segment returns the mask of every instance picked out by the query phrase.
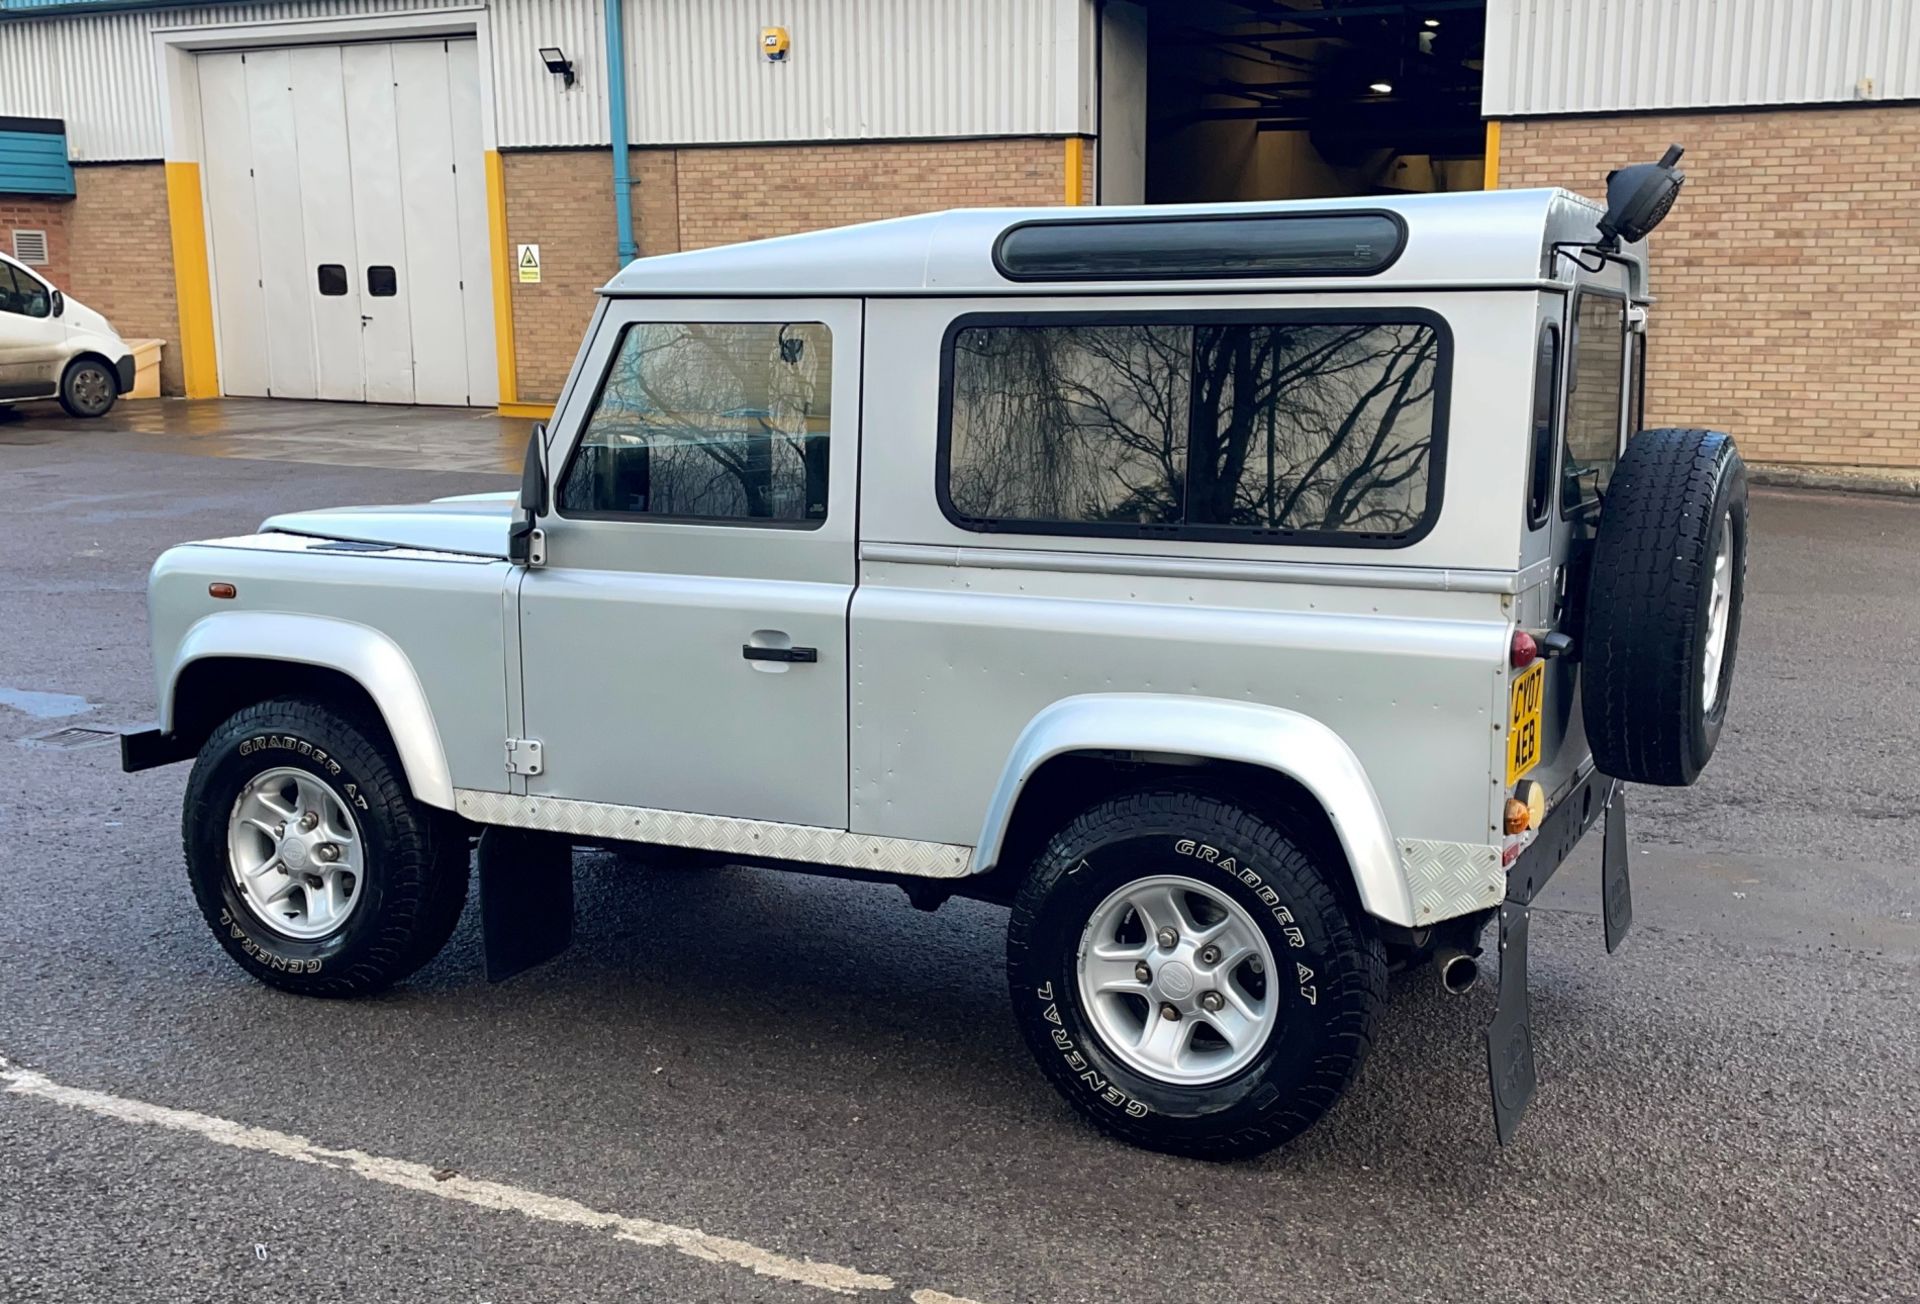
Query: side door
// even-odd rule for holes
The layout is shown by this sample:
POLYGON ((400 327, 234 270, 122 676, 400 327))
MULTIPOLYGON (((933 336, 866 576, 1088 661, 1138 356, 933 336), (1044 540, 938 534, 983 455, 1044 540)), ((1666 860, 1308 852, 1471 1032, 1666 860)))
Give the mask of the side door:
POLYGON ((528 794, 655 809, 845 829, 848 809, 848 609, 854 585, 862 308, 858 300, 613 300, 604 310, 554 425, 544 566, 526 571, 519 592, 524 736, 542 743, 542 772, 527 778, 528 794))
POLYGON ((52 290, 32 274, 8 262, 0 261, 0 400, 49 396, 57 392, 66 337, 65 326, 52 314, 52 290))

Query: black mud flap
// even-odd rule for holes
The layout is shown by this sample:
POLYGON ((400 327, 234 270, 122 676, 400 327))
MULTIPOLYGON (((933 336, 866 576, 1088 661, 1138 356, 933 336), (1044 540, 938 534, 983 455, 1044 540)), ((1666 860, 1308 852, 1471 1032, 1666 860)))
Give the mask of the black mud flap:
POLYGON ((1629 854, 1626 831, 1625 792, 1623 785, 1615 785, 1604 818, 1602 882, 1602 903, 1606 950, 1611 955, 1624 942, 1632 925, 1633 915, 1629 854))
POLYGON ((1531 1035, 1527 964, 1529 906, 1509 900, 1501 905, 1499 923, 1499 951, 1500 973, 1496 1013, 1486 1031, 1489 1074, 1496 1131, 1501 1146, 1510 1143, 1533 1097, 1537 1079, 1531 1035))
POLYGON ((1537 1079, 1531 1034, 1527 966, 1529 905, 1593 824, 1604 821, 1602 904, 1607 949, 1611 953, 1623 942, 1632 920, 1624 785, 1602 773, 1591 772, 1553 808, 1535 840, 1508 870, 1506 895, 1499 912, 1500 975, 1496 1011, 1486 1030, 1490 1084, 1496 1130, 1501 1145, 1510 1143, 1534 1095, 1537 1079))
POLYGON ((571 844, 561 837, 492 826, 482 832, 477 853, 486 976, 490 982, 500 982, 562 953, 571 944, 574 918, 574 892, 571 844))

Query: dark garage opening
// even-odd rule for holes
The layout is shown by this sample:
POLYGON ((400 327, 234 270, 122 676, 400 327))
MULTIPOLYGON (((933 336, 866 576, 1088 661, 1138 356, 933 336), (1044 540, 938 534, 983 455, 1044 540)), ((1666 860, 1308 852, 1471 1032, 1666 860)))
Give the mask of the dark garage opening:
POLYGON ((1483 187, 1485 134, 1480 111, 1486 0, 1435 0, 1401 3, 1361 0, 1151 0, 1146 6, 1145 200, 1152 203, 1192 202, 1477 190, 1483 187))

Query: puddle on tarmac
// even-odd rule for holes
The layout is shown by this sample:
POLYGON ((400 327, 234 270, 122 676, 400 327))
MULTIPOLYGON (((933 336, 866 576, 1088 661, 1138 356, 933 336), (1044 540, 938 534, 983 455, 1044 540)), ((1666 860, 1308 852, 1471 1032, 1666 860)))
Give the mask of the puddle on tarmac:
POLYGON ((19 689, 0 685, 0 707, 12 708, 36 719, 57 719, 83 714, 93 710, 95 706, 82 696, 69 694, 19 689))

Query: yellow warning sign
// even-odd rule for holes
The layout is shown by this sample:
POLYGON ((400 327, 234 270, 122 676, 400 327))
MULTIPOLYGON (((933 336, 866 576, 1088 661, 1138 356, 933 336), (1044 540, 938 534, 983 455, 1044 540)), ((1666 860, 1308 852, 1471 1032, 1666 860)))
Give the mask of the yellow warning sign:
POLYGON ((542 279, 541 271, 540 248, 538 244, 519 244, 517 261, 518 278, 521 283, 540 283, 542 279))

